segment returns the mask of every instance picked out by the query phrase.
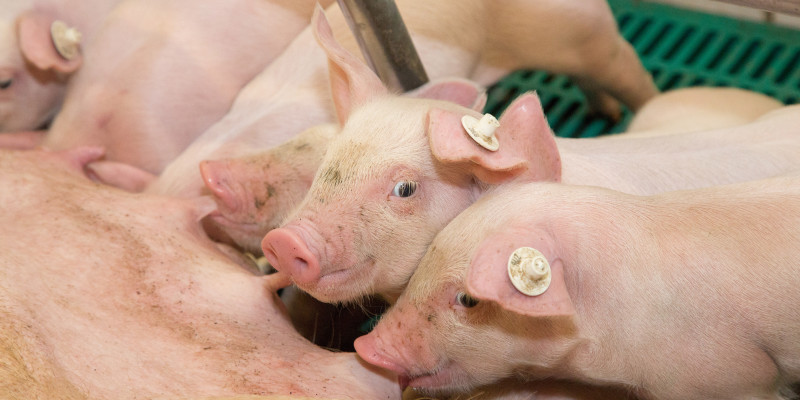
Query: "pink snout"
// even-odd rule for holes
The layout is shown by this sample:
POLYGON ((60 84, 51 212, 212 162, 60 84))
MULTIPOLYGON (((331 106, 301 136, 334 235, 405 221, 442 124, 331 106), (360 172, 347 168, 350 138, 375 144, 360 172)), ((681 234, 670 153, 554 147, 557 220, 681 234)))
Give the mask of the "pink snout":
POLYGON ((388 357, 378 349, 377 340, 377 336, 374 332, 358 338, 354 341, 354 346, 357 353, 363 360, 371 364, 394 372, 402 377, 408 374, 407 370, 388 357))
POLYGON ((229 187, 228 182, 227 163, 224 161, 211 161, 207 160, 201 162, 199 168, 205 185, 221 203, 230 210, 236 210, 238 205, 237 197, 233 190, 229 187))
POLYGON ((285 228, 279 228, 269 231, 262 241, 262 249, 266 258, 274 268, 291 276, 295 283, 300 284, 312 283, 318 281, 320 277, 320 270, 318 258, 311 251, 301 237, 292 230, 285 228))

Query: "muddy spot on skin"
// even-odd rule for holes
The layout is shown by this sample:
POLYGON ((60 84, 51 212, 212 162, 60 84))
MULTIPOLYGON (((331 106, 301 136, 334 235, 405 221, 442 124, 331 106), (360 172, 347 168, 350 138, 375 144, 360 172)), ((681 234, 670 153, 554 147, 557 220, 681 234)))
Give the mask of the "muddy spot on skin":
POLYGON ((307 149, 311 146, 310 145, 309 143, 301 143, 294 147, 295 152, 296 151, 302 151, 307 149))
POLYGON ((337 167, 330 167, 325 170, 321 176, 322 181, 331 185, 334 187, 340 185, 342 182, 342 177, 340 172, 337 167))
POLYGON ((266 197, 256 197, 253 199, 253 203, 255 210, 260 211, 265 206, 269 199, 276 195, 277 191, 271 184, 264 182, 264 189, 266 193, 266 197))

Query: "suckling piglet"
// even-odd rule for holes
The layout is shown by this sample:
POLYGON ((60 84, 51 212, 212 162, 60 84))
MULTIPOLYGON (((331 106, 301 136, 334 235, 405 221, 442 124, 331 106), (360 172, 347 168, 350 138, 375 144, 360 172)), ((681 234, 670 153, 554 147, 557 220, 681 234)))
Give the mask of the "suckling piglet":
POLYGON ((354 345, 363 359, 406 376, 408 385, 433 390, 462 390, 507 376, 551 377, 625 386, 643 399, 788 399, 788 385, 800 379, 800 213, 800 175, 794 174, 764 180, 642 197, 596 187, 545 183, 509 184, 490 193, 455 218, 435 239, 400 298, 369 335, 359 338, 354 345))

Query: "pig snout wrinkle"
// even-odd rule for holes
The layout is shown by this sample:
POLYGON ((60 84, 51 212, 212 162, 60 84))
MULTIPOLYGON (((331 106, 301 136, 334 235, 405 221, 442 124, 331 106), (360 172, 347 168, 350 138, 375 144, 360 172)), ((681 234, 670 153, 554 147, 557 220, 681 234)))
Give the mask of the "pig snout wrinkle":
POLYGON ((319 263, 316 257, 308 248, 305 242, 297 234, 286 228, 279 228, 271 231, 265 236, 262 242, 262 249, 266 258, 274 268, 291 276, 295 283, 301 284, 315 282, 320 278, 320 272, 319 263))

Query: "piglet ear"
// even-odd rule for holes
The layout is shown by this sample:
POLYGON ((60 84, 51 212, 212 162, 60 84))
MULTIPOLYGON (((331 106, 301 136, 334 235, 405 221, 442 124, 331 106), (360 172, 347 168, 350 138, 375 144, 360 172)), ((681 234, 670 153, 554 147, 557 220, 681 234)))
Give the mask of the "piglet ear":
POLYGON ((522 233, 518 230, 508 230, 490 236, 481 243, 473 256, 467 275, 466 287, 470 295, 481 300, 493 301, 505 309, 519 314, 533 317, 548 316, 570 316, 576 313, 566 286, 564 276, 564 268, 562 260, 554 255, 545 233, 537 231, 535 235, 530 233, 530 227, 527 233, 522 233), (520 292, 512 283, 508 273, 508 261, 514 250, 524 246, 532 247, 542 252, 550 263, 551 275, 551 283, 545 292, 537 296, 529 296, 520 292))
MULTIPOLYGON (((515 100, 499 119, 500 126, 495 133, 499 142, 499 149, 494 152, 483 148, 468 135, 461 124, 462 114, 433 108, 429 113, 427 131, 433 155, 441 162, 448 164, 466 164, 466 170, 482 181, 491 184, 501 183, 519 177, 532 181, 561 181, 561 160, 555 140, 544 115, 538 96, 534 93, 527 93, 515 100)), ((472 113, 477 119, 480 115, 472 113)))
POLYGON ((477 111, 481 111, 486 102, 485 88, 473 82, 468 80, 452 78, 453 79, 444 79, 430 82, 408 93, 407 95, 413 97, 449 101, 477 111))
POLYGON ((72 73, 82 64, 82 56, 78 54, 70 60, 67 60, 58 53, 52 39, 50 28, 55 19, 47 14, 35 11, 29 11, 19 17, 17 23, 19 46, 22 53, 26 60, 39 69, 44 71, 49 70, 53 70, 64 73, 72 73))
POLYGON ((344 48, 335 40, 332 30, 321 6, 317 4, 312 20, 313 32, 319 44, 328 56, 331 91, 339 122, 343 125, 351 111, 371 98, 388 93, 388 91, 375 73, 363 62, 344 48))

